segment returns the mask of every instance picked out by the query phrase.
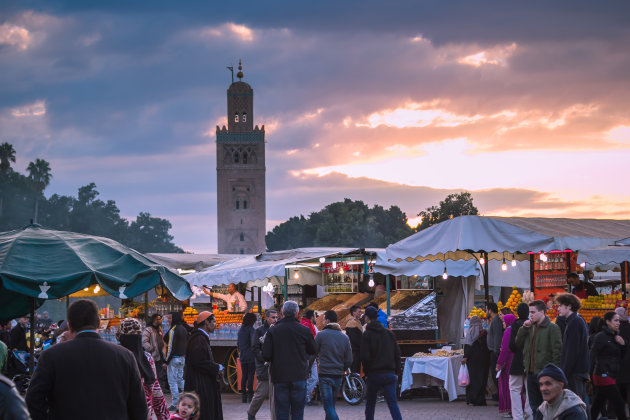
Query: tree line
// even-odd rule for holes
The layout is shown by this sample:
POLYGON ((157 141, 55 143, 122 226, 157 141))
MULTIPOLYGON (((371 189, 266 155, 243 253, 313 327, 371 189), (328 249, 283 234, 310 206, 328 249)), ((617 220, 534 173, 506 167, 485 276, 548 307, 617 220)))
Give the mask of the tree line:
POLYGON ((27 166, 27 176, 13 170, 12 163, 16 163, 16 151, 11 144, 5 142, 0 145, 0 232, 23 228, 31 220, 49 229, 70 231, 111 238, 140 252, 184 252, 173 243, 173 236, 168 233, 172 226, 168 220, 154 217, 145 212, 140 212, 136 220, 131 223, 120 216, 120 212, 114 200, 104 201, 98 198, 99 194, 94 183, 79 187, 77 197, 55 194, 47 198, 43 194, 53 176, 48 162, 38 158, 27 166))

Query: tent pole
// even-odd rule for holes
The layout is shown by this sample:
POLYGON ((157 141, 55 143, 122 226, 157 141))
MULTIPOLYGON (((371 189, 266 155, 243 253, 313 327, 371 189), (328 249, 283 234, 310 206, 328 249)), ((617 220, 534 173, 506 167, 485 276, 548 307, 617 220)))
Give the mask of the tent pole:
POLYGON ((534 270, 535 266, 534 262, 535 254, 529 254, 530 260, 530 290, 533 294, 534 293, 535 287, 535 275, 534 270))
POLYGON ((262 308, 261 310, 262 302, 262 289, 259 285, 259 287, 257 287, 258 293, 258 312, 259 314, 262 313, 262 308))
POLYGON ((627 289, 626 284, 628 280, 629 270, 629 261, 625 261, 621 263, 621 281, 622 299, 626 300, 627 293, 627 289))
POLYGON ((390 276, 388 273, 386 276, 386 290, 387 310, 387 316, 389 317, 391 314, 391 303, 390 296, 391 298, 390 289, 390 276))
POLYGON ((486 304, 490 303, 489 302, 489 288, 488 267, 488 263, 489 265, 488 257, 488 253, 484 251, 484 269, 483 273, 484 281, 484 296, 486 304))
POLYGON ((30 297, 31 308, 30 315, 30 325, 29 356, 30 354, 29 361, 29 372, 31 376, 34 371, 34 358, 35 336, 35 298, 30 297))
POLYGON ((288 283, 289 269, 285 268, 285 276, 283 286, 283 293, 284 299, 283 303, 287 301, 288 297, 288 283))

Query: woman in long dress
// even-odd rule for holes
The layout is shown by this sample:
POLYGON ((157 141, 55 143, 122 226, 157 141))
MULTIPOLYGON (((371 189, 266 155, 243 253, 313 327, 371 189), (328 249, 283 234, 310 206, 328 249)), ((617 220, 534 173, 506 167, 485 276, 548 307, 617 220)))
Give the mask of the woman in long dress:
POLYGON ((490 360, 490 353, 487 344, 487 333, 483 328, 480 317, 474 316, 470 318, 468 332, 464 341, 464 357, 461 364, 466 364, 469 372, 470 382, 466 389, 466 398, 467 404, 471 404, 475 406, 486 406, 486 398, 485 400, 490 360))
POLYGON ((497 372, 501 372, 498 383, 499 385, 499 413, 506 415, 511 414, 511 402, 509 384, 509 372, 513 357, 513 353, 509 347, 509 344, 511 332, 511 325, 516 321, 516 317, 511 314, 503 315, 503 321, 505 330, 502 340, 500 353, 497 361, 496 370, 497 372))

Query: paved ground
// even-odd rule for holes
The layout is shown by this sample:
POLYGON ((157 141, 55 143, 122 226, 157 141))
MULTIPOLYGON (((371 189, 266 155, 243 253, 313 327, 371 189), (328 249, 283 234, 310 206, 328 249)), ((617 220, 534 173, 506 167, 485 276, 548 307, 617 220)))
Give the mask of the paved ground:
MULTIPOLYGON (((425 397, 418 397, 413 399, 399 401, 399 405, 403 419, 437 419, 460 420, 467 419, 482 420, 499 419, 497 403, 488 402, 491 406, 485 407, 477 407, 467 406, 464 401, 458 400, 452 402, 442 401, 437 398, 425 397)), ((222 393, 224 419, 229 420, 247 420, 246 412, 248 405, 241 403, 241 395, 222 393)), ((337 404, 337 413, 341 420, 361 420, 365 418, 364 413, 365 405, 351 406, 340 399, 337 404)), ((308 420, 324 420, 325 418, 322 406, 306 406, 304 418, 308 420)), ((391 419, 386 403, 377 403, 375 418, 381 420, 391 419)), ((265 402, 256 417, 257 420, 270 420, 268 401, 265 402)))

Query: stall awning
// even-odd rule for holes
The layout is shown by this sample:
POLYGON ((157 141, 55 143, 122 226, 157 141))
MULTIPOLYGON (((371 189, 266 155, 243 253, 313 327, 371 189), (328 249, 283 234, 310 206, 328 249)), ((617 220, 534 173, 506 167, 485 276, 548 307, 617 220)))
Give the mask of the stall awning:
POLYGON ((147 256, 159 263, 172 269, 191 270, 200 271, 206 268, 214 266, 224 262, 243 257, 241 254, 198 254, 176 253, 148 253, 147 256))
POLYGON ((626 261, 630 261, 630 246, 624 245, 626 246, 610 246, 591 249, 581 250, 578 253, 578 264, 584 263, 590 266, 603 266, 618 265, 626 261))

